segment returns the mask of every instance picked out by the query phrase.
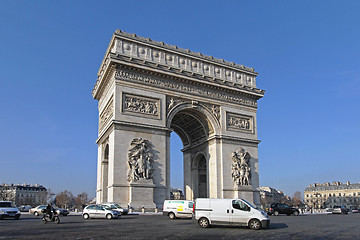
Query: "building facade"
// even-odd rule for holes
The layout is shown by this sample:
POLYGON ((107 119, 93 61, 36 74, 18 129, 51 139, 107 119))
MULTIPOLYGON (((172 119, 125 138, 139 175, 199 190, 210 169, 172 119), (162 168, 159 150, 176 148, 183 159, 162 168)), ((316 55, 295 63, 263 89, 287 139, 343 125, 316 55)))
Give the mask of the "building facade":
POLYGON ((285 195, 283 192, 270 187, 259 187, 260 193, 260 201, 263 208, 264 209, 266 209, 268 207, 273 203, 289 203, 291 200, 291 198, 285 195))
POLYGON ((305 204, 314 209, 332 208, 339 205, 347 207, 348 209, 359 208, 360 202, 360 183, 356 183, 352 184, 349 181, 344 184, 340 182, 334 182, 331 184, 328 182, 323 184, 315 183, 306 188, 304 192, 305 204))
POLYGON ((15 184, 2 184, 0 187, 0 200, 3 201, 9 201, 14 202, 16 206, 25 205, 37 206, 38 205, 45 204, 47 200, 48 196, 48 191, 44 186, 36 184, 35 185, 21 184, 13 185, 15 184))
POLYGON ((170 200, 182 200, 184 199, 184 195, 181 189, 175 189, 171 188, 170 193, 170 200))

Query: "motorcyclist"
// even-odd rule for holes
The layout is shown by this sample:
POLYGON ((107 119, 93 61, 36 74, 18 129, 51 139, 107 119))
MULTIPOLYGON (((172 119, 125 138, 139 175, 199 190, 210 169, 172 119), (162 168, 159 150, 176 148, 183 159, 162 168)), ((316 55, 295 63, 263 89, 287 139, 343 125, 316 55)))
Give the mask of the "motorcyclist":
POLYGON ((51 203, 49 203, 46 208, 45 210, 45 214, 46 214, 50 217, 48 218, 52 220, 54 208, 52 207, 51 203))

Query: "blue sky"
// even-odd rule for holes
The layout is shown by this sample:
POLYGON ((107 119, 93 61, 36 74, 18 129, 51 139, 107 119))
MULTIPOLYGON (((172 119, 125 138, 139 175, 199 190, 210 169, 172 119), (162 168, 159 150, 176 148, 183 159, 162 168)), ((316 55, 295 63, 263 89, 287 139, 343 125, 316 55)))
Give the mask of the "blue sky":
MULTIPOLYGON (((0 69, 1 75, 0 162, 1 166, 0 183, 17 183, 42 184, 56 193, 66 189, 76 194, 84 191, 95 197, 97 149, 96 143, 98 118, 97 101, 92 99, 91 92, 95 83, 97 72, 113 32, 117 29, 132 33, 254 68, 258 73, 257 86, 267 91, 258 104, 258 125, 260 185, 274 187, 290 195, 297 191, 302 191, 310 184, 317 182, 348 181, 359 182, 360 90, 360 1, 346 1, 191 1, 35 1, 1 0, 0 5, 0 69)), ((172 139, 172 185, 179 188, 182 183, 182 165, 181 144, 175 135, 172 139)))

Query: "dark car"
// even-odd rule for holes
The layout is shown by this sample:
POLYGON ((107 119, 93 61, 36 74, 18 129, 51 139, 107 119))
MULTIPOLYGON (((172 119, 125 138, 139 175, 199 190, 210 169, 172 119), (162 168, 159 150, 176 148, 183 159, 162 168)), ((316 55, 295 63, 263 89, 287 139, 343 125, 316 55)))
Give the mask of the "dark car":
POLYGON ((269 209, 267 213, 269 214, 267 215, 273 215, 277 216, 280 214, 292 215, 292 214, 296 216, 299 215, 299 211, 297 208, 291 207, 285 204, 279 203, 273 203, 269 209))

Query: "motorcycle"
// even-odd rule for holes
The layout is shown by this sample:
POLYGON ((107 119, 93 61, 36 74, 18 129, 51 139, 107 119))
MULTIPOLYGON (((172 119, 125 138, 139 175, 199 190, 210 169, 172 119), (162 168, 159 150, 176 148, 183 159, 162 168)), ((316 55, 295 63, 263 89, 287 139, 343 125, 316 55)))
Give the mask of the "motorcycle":
POLYGON ((45 211, 42 219, 45 225, 48 222, 56 222, 54 223, 58 224, 60 223, 60 219, 57 212, 55 211, 51 211, 51 216, 49 213, 45 213, 45 211))

